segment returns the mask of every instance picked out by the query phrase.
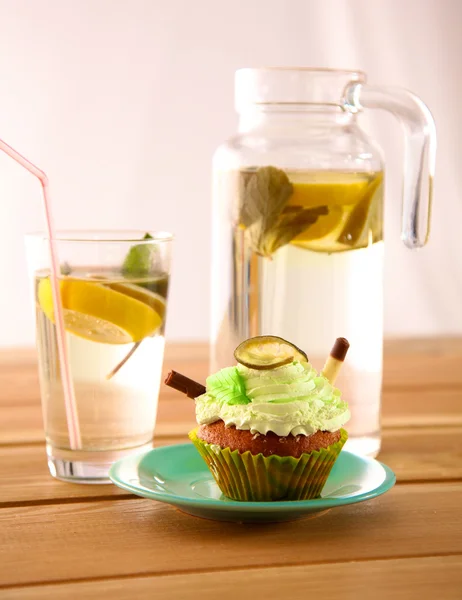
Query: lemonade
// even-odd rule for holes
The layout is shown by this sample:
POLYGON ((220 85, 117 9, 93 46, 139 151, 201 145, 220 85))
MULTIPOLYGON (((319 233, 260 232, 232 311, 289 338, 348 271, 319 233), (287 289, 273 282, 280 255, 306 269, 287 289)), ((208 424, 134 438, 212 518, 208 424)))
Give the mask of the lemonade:
MULTIPOLYGON (((223 196, 223 205, 237 207, 232 217, 235 225, 229 234, 229 216, 222 210, 214 224, 216 236, 232 236, 233 253, 226 259, 231 273, 231 288, 222 287, 219 300, 213 306, 213 338, 215 351, 212 362, 212 372, 230 364, 233 349, 244 339, 259 335, 275 335, 291 341, 306 352, 316 368, 321 369, 334 339, 342 335, 350 341, 351 349, 338 383, 346 400, 352 408, 349 446, 363 453, 375 454, 379 446, 379 413, 382 359, 382 271, 383 267, 382 172, 286 171, 269 166, 238 171, 224 171, 217 176, 217 193, 223 196)), ((215 281, 223 281, 223 255, 215 259, 215 281)))
MULTIPOLYGON (((70 274, 60 279, 60 285, 70 369, 74 388, 81 438, 81 449, 70 451, 69 438, 57 346, 57 337, 49 272, 45 270, 37 272, 35 278, 35 292, 41 391, 47 444, 52 450, 53 460, 64 463, 71 458, 74 471, 80 464, 94 464, 93 477, 101 464, 102 477, 107 476, 107 466, 130 449, 151 445, 156 417, 164 347, 164 331, 169 274, 160 272, 156 275, 138 278, 122 274, 121 269, 73 267, 70 274)), ((79 478, 79 473, 69 472, 68 478, 79 478)))

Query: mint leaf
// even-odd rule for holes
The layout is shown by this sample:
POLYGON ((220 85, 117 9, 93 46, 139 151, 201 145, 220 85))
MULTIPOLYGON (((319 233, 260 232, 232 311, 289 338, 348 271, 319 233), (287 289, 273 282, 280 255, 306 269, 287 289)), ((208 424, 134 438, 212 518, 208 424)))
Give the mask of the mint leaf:
POLYGON ((327 215, 329 211, 327 206, 322 206, 307 209, 292 207, 287 207, 291 209, 295 208, 295 210, 285 210, 282 214, 273 228, 267 232, 261 246, 261 253, 265 256, 270 256, 281 247, 289 243, 308 227, 316 222, 320 216, 327 215))
MULTIPOLYGON (((153 244, 138 244, 131 247, 124 261, 122 268, 122 272, 125 276, 134 277, 145 277, 151 274, 154 255, 156 251, 156 246, 153 244)), ((142 240, 154 239, 149 233, 146 233, 142 240)))
POLYGON ((70 275, 72 271, 71 267, 68 262, 65 261, 61 266, 61 274, 66 276, 70 275))
POLYGON ((268 166, 259 168, 254 172, 241 172, 240 191, 240 222, 245 228, 253 251, 264 256, 271 256, 271 249, 265 249, 265 239, 268 233, 274 229, 281 214, 293 192, 293 187, 284 171, 275 167, 268 166))
POLYGON ((328 214, 328 206, 306 208, 295 206, 287 206, 288 201, 293 193, 293 187, 286 173, 282 170, 272 166, 258 168, 253 171, 240 171, 240 208, 239 221, 241 225, 245 227, 247 240, 253 252, 261 256, 269 258, 281 247, 289 243, 308 227, 316 222, 320 216, 328 214))
POLYGON ((245 384, 236 367, 227 367, 208 377, 206 381, 207 393, 214 397, 219 401, 230 405, 247 404, 252 401, 246 396, 245 389, 245 384))

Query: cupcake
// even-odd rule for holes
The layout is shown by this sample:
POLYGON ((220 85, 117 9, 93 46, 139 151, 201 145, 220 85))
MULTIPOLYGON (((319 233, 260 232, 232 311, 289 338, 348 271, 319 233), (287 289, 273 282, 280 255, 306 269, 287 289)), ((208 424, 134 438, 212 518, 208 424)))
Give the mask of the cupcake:
POLYGON ((223 494, 234 500, 248 501, 304 500, 319 497, 334 463, 347 439, 347 433, 342 427, 349 420, 350 414, 347 403, 342 400, 340 391, 332 385, 348 348, 347 341, 339 337, 321 374, 316 371, 303 352, 285 340, 270 335, 249 339, 236 349, 237 364, 223 369, 207 378, 206 387, 194 390, 204 392, 195 397, 198 427, 189 433, 189 437, 207 464, 223 494))

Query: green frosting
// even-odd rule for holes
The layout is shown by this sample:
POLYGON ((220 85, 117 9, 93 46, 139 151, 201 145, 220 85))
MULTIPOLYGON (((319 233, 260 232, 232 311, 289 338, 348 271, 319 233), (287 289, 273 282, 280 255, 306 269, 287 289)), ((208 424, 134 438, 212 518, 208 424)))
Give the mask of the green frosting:
POLYGON ((211 423, 221 419, 228 425, 233 425, 237 428, 250 430, 255 433, 266 434, 269 430, 281 436, 302 434, 309 435, 318 430, 336 431, 349 420, 350 414, 347 403, 341 399, 340 391, 334 387, 308 363, 296 361, 288 365, 274 369, 266 370, 250 369, 242 365, 226 368, 208 378, 206 384, 206 393, 196 399, 196 415, 199 424, 211 423))

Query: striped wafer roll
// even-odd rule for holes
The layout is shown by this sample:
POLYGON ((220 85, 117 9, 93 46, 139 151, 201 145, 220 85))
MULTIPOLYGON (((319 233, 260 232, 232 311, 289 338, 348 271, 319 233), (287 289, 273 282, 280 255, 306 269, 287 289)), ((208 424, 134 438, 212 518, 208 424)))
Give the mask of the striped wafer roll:
POLYGON ((349 342, 344 338, 337 338, 323 368, 322 373, 329 381, 333 385, 336 380, 349 348, 349 342))

